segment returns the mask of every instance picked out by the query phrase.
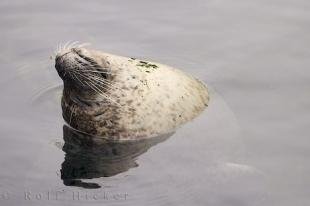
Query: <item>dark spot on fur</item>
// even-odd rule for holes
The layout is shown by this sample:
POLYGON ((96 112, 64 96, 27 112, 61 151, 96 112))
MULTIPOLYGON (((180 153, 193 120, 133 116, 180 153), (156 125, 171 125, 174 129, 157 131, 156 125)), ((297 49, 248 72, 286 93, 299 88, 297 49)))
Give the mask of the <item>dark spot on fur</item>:
POLYGON ((134 108, 129 108, 129 111, 134 112, 137 110, 134 108))
POLYGON ((118 155, 118 152, 116 148, 112 148, 112 151, 113 155, 118 155))
POLYGON ((96 117, 103 115, 105 112, 106 111, 101 111, 95 114, 93 115, 96 117))

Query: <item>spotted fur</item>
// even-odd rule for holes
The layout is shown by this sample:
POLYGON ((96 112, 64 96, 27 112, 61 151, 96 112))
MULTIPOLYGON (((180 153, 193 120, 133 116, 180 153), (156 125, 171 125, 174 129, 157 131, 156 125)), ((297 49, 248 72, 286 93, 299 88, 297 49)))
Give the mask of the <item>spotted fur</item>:
POLYGON ((64 82, 64 88, 62 100, 63 117, 68 124, 72 127, 83 132, 104 138, 118 140, 134 140, 152 137, 164 133, 171 132, 181 125, 197 116, 200 113, 208 106, 209 98, 207 87, 202 82, 191 76, 186 74, 179 70, 162 64, 140 60, 133 58, 122 57, 94 50, 90 50, 83 47, 68 45, 57 51, 56 58, 56 68, 60 76, 64 82))

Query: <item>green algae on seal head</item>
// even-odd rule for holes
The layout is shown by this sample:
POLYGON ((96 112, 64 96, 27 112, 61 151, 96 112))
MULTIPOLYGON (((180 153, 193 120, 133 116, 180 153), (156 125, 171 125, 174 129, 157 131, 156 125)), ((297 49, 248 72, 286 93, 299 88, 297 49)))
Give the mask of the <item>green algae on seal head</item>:
POLYGON ((66 122, 72 127, 80 131, 96 136, 113 140, 134 140, 148 138, 173 131, 181 125, 193 119, 205 109, 208 105, 209 97, 207 88, 205 84, 193 77, 177 69, 161 64, 138 59, 118 56, 95 50, 87 49, 82 46, 67 45, 57 51, 55 62, 56 69, 64 84, 62 103, 63 116, 66 122))

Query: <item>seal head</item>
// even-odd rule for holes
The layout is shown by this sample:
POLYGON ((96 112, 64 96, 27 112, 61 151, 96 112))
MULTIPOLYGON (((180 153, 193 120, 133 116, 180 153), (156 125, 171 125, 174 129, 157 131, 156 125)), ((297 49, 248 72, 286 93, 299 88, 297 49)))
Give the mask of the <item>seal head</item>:
POLYGON ((165 65, 153 62, 139 60, 134 58, 123 57, 88 49, 81 47, 69 47, 63 49, 57 53, 55 66, 59 76, 63 79, 64 85, 62 104, 63 116, 66 122, 72 127, 80 131, 103 138, 118 140, 134 140, 152 137, 165 133, 171 132, 184 123, 194 118, 208 106, 209 98, 207 87, 202 82, 191 76, 186 74, 179 70, 165 65))

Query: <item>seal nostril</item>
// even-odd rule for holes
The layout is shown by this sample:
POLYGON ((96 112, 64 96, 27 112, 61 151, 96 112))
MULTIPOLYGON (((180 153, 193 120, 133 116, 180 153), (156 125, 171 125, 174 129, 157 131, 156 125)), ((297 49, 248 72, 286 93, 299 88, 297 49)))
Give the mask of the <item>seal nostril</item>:
POLYGON ((62 62, 61 57, 56 57, 55 62, 55 67, 57 72, 59 76, 63 79, 65 71, 64 72, 64 67, 62 66, 62 62))
POLYGON ((56 57, 55 62, 55 67, 58 71, 60 68, 60 57, 56 57))
POLYGON ((56 62, 59 61, 60 56, 57 55, 55 59, 56 62))

